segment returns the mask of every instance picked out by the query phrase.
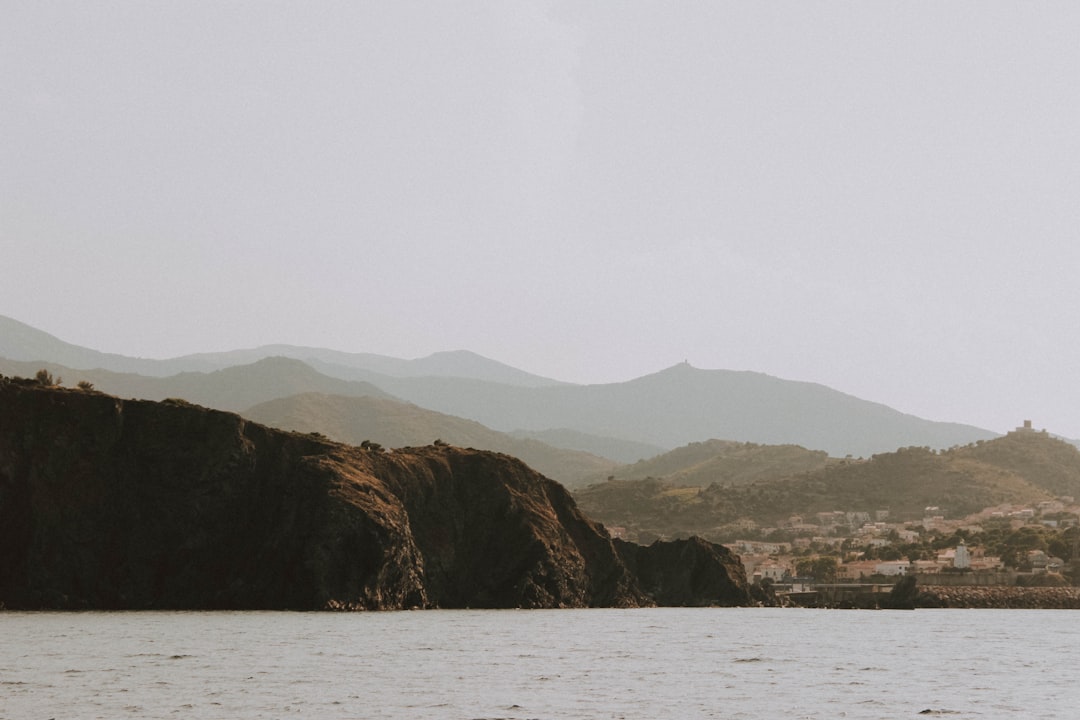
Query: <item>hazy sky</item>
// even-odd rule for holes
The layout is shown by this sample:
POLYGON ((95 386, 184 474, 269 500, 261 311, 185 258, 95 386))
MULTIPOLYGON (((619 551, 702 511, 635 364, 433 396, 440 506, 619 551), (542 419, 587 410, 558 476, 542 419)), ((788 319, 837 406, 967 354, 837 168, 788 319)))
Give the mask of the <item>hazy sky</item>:
POLYGON ((753 370, 823 384, 927 418, 967 422, 1003 432, 1028 418, 1052 431, 1080 438, 1080 3, 970 2, 566 2, 5 2, 0 31, 0 312, 77 344, 152 358, 281 342, 411 357, 462 347, 541 375, 578 382, 620 382, 687 360, 697 367, 753 370))

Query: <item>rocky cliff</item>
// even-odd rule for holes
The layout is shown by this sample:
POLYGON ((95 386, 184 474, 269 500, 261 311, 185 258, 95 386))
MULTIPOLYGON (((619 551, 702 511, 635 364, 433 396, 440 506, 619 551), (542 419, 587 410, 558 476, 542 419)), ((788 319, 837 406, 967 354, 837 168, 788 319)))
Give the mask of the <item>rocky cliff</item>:
POLYGON ((0 603, 9 608, 198 608, 391 609, 417 607, 559 607, 672 605, 736 605, 751 602, 740 561, 722 547, 696 540, 642 547, 611 540, 601 526, 584 517, 563 487, 505 455, 443 446, 381 451, 332 443, 316 436, 282 432, 180 401, 126 401, 95 392, 44 386, 32 381, 0 378, 0 603))

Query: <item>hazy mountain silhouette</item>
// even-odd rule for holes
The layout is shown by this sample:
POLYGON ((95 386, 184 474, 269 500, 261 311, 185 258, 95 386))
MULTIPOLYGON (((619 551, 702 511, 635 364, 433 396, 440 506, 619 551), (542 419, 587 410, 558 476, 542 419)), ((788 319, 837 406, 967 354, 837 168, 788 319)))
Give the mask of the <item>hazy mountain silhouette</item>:
MULTIPOLYGON (((494 430, 536 432, 559 429, 669 449, 709 438, 771 444, 793 444, 839 456, 863 456, 907 446, 948 447, 997 436, 994 432, 967 425, 929 421, 816 384, 785 380, 754 372, 695 369, 686 363, 627 382, 598 385, 536 385, 547 381, 468 353, 441 353, 419 361, 387 361, 379 367, 397 372, 428 372, 424 376, 394 375, 314 358, 310 360, 322 373, 297 360, 264 361, 210 373, 189 372, 165 378, 118 377, 98 372, 52 370, 72 383, 84 377, 110 393, 154 399, 175 396, 222 409, 242 410, 260 402, 305 392, 357 396, 387 394, 430 410, 473 420, 494 430), (516 378, 519 384, 437 374, 471 370, 476 373, 516 378)), ((11 352, 21 359, 56 351, 57 355, 33 358, 32 365, 43 366, 57 356, 87 362, 115 357, 66 344, 20 323, 6 322, 0 354, 11 352)), ((187 363, 225 362, 257 351, 189 356, 187 363)), ((373 356, 304 349, 337 361, 369 362, 373 356)), ((572 447, 601 455, 606 441, 590 445, 578 434, 572 447)), ((23 365, 17 372, 33 375, 34 370, 23 365)))
POLYGON ((196 363, 186 364, 163 360, 142 359, 98 351, 68 343, 42 331, 8 317, 0 315, 0 357, 15 361, 50 363, 69 368, 86 370, 103 369, 118 373, 134 373, 153 376, 166 376, 185 371, 206 371, 217 369, 213 365, 196 363))
POLYGON ((176 359, 180 361, 212 364, 219 368, 251 363, 269 356, 282 356, 301 360, 328 376, 349 380, 368 380, 368 375, 376 377, 384 376, 405 378, 430 376, 475 379, 515 386, 534 387, 565 385, 559 381, 531 374, 465 350, 438 352, 419 359, 402 359, 375 354, 342 352, 326 349, 287 345, 268 345, 252 349, 191 355, 176 359))
POLYGON ((279 344, 221 352, 193 354, 169 359, 147 359, 100 352, 68 343, 19 321, 0 315, 0 357, 12 360, 49 362, 70 368, 85 370, 98 369, 160 377, 165 377, 185 372, 209 372, 239 365, 248 365, 269 357, 286 357, 301 360, 329 376, 347 380, 365 380, 364 371, 392 377, 414 377, 425 376, 469 378, 529 387, 565 385, 559 381, 534 375, 468 351, 437 352, 426 357, 409 360, 374 354, 342 352, 328 349, 279 344))
POLYGON ((583 477, 601 473, 617 465, 614 461, 584 452, 554 447, 534 439, 519 438, 492 430, 476 422, 424 409, 414 405, 380 397, 346 397, 313 393, 305 393, 262 403, 241 412, 243 416, 269 426, 304 432, 318 432, 338 441, 358 445, 367 439, 390 448, 428 445, 438 439, 452 445, 493 451, 515 456, 537 471, 568 486, 579 486, 583 477))
POLYGON ((385 392, 368 383, 341 380, 323 375, 301 361, 281 357, 264 359, 249 365, 232 367, 208 373, 187 372, 163 378, 98 370, 79 370, 50 363, 16 362, 0 359, 0 373, 32 378, 37 368, 44 367, 54 375, 63 379, 65 385, 72 386, 83 380, 93 383, 95 389, 118 396, 152 400, 175 398, 212 408, 237 412, 266 401, 298 393, 314 392, 347 396, 389 397, 385 392))
POLYGON ((532 439, 560 448, 579 450, 611 459, 620 463, 631 463, 663 453, 666 449, 658 445, 624 440, 586 433, 566 428, 558 428, 535 431, 531 431, 518 429, 510 433, 513 437, 532 439))
POLYGON ((785 380, 754 372, 697 369, 682 363, 664 371, 622 383, 597 385, 526 388, 444 378, 373 378, 369 380, 391 394, 427 408, 476 420, 493 429, 536 431, 562 427, 591 434, 672 448, 691 442, 714 438, 772 444, 795 444, 834 455, 866 455, 912 445, 939 448, 995 437, 996 433, 972 426, 926 420, 816 384, 785 380))

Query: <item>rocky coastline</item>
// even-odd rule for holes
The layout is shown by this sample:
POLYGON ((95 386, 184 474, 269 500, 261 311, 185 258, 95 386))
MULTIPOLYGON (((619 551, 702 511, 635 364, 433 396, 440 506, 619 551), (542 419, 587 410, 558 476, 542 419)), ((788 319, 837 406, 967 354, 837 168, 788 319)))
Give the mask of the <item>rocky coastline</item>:
POLYGON ((717 606, 757 604, 739 558, 722 546, 696 539, 641 547, 618 541, 580 511, 566 489, 506 455, 438 444, 386 451, 374 444, 358 447, 334 443, 321 436, 280 431, 180 400, 152 401, 124 400, 85 388, 72 389, 0 376, 0 607, 11 609, 336 609, 634 607, 658 605, 717 606))

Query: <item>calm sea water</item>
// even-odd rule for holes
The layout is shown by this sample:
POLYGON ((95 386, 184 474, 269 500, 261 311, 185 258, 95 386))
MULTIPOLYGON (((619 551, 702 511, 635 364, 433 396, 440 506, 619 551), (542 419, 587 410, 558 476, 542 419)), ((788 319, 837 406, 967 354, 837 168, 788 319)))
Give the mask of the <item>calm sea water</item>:
POLYGON ((0 612, 0 717, 6 720, 100 718, 643 718, 916 718, 936 714, 951 718, 1075 718, 1080 716, 1080 685, 1075 658, 1080 657, 1080 611, 966 610, 866 611, 779 609, 650 609, 646 610, 449 611, 345 614, 307 613, 28 613, 0 612))

